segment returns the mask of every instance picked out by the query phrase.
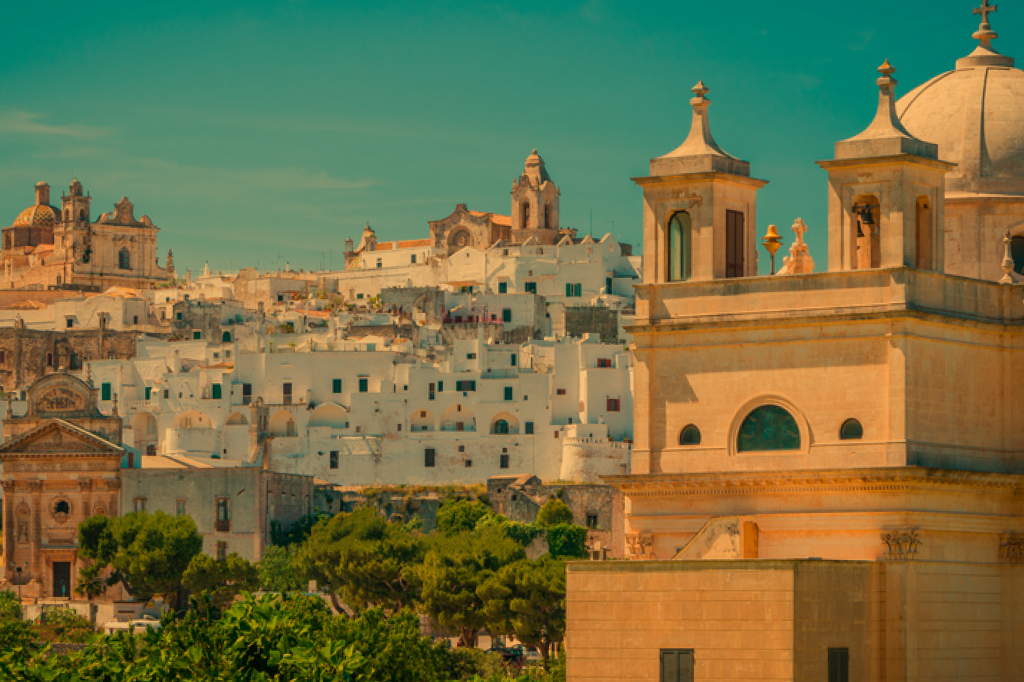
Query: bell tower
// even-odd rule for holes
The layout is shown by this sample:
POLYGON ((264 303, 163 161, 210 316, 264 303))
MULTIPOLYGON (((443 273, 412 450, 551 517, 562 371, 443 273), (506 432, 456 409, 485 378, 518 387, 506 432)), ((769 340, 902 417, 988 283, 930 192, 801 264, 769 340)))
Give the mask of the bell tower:
POLYGON ((939 160, 938 145, 915 138, 901 123, 896 112, 894 69, 887 60, 878 70, 879 102, 875 118, 869 127, 857 136, 835 143, 835 160, 818 162, 829 174, 829 271, 845 271, 862 269, 909 267, 940 272, 944 271, 944 219, 945 175, 957 165, 939 160))
POLYGON ((514 181, 511 193, 512 242, 521 244, 534 235, 540 244, 552 244, 556 242, 559 231, 559 206, 560 192, 549 176, 544 162, 535 148, 526 160, 523 173, 514 181))
POLYGON ((644 191, 644 282, 654 284, 673 282, 709 280, 756 275, 756 192, 768 182, 750 177, 750 164, 727 153, 715 142, 710 130, 708 110, 711 103, 706 96, 709 90, 701 81, 691 89, 695 96, 690 101, 693 111, 689 136, 676 150, 650 161, 650 176, 633 179, 644 191))
POLYGON ((65 222, 82 222, 86 223, 90 222, 91 212, 91 196, 84 193, 83 186, 76 177, 71 183, 67 194, 62 195, 62 220, 65 222))

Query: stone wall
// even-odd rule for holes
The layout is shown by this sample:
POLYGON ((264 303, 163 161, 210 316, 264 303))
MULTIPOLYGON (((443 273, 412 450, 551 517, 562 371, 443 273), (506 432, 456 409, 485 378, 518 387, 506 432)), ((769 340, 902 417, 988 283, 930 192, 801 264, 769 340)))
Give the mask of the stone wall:
POLYGON ((619 311, 600 306, 566 306, 565 311, 565 335, 572 337, 581 337, 587 333, 595 333, 600 335, 602 342, 607 343, 619 343, 619 311))

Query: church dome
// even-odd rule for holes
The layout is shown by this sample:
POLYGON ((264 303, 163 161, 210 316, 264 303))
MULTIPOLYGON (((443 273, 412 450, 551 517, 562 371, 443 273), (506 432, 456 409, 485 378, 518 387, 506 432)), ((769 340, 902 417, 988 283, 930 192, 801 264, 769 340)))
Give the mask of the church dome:
POLYGON ((1014 67, 1014 60, 995 51, 989 43, 996 35, 985 21, 974 36, 982 42, 971 55, 957 61, 956 69, 939 75, 913 90, 899 100, 897 110, 904 127, 916 137, 938 145, 939 159, 959 164, 946 177, 946 192, 1024 195, 1024 72, 1014 67))
POLYGON ((52 206, 43 204, 31 206, 22 211, 14 221, 13 226, 38 226, 55 227, 60 220, 60 211, 52 206))

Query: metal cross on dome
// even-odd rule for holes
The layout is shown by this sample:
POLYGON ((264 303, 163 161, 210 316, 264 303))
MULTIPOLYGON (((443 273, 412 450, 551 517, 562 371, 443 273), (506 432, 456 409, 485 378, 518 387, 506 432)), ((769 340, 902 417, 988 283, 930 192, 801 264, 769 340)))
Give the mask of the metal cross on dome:
POLYGON ((982 24, 985 25, 989 24, 989 14, 997 11, 998 5, 989 6, 989 0, 982 0, 982 6, 978 8, 974 8, 973 13, 982 15, 982 24))

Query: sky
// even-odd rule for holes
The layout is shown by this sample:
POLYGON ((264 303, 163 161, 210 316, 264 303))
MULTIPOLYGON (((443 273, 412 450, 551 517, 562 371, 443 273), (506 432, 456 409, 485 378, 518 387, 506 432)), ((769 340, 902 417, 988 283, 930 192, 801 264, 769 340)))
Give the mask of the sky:
MULTIPOLYGON (((7 225, 34 200, 33 185, 43 179, 53 187, 55 205, 75 176, 92 196, 95 217, 125 195, 160 228, 159 249, 173 249, 178 269, 233 271, 243 267, 341 268, 344 240, 370 223, 381 240, 424 238, 430 221, 445 218, 459 202, 477 210, 509 214, 511 185, 536 147, 561 192, 561 225, 639 245, 642 233, 642 192, 629 178, 648 174, 650 159, 678 147, 689 129, 691 87, 701 78, 709 88, 711 130, 725 151, 751 162, 752 175, 770 182, 759 194, 757 234, 776 223, 790 246, 793 220, 801 216, 810 227, 806 237, 819 270, 826 269, 827 178, 814 161, 833 157, 834 143, 868 127, 877 105, 876 68, 887 58, 895 66, 901 94, 945 70, 974 49, 978 0, 859 0, 854 11, 845 3, 661 0, 477 1, 278 2, 12 2, 0 11, 4 37, 0 44, 0 224, 7 225)), ((1005 1, 991 18, 999 51, 1024 61, 1024 3, 1005 1)))

